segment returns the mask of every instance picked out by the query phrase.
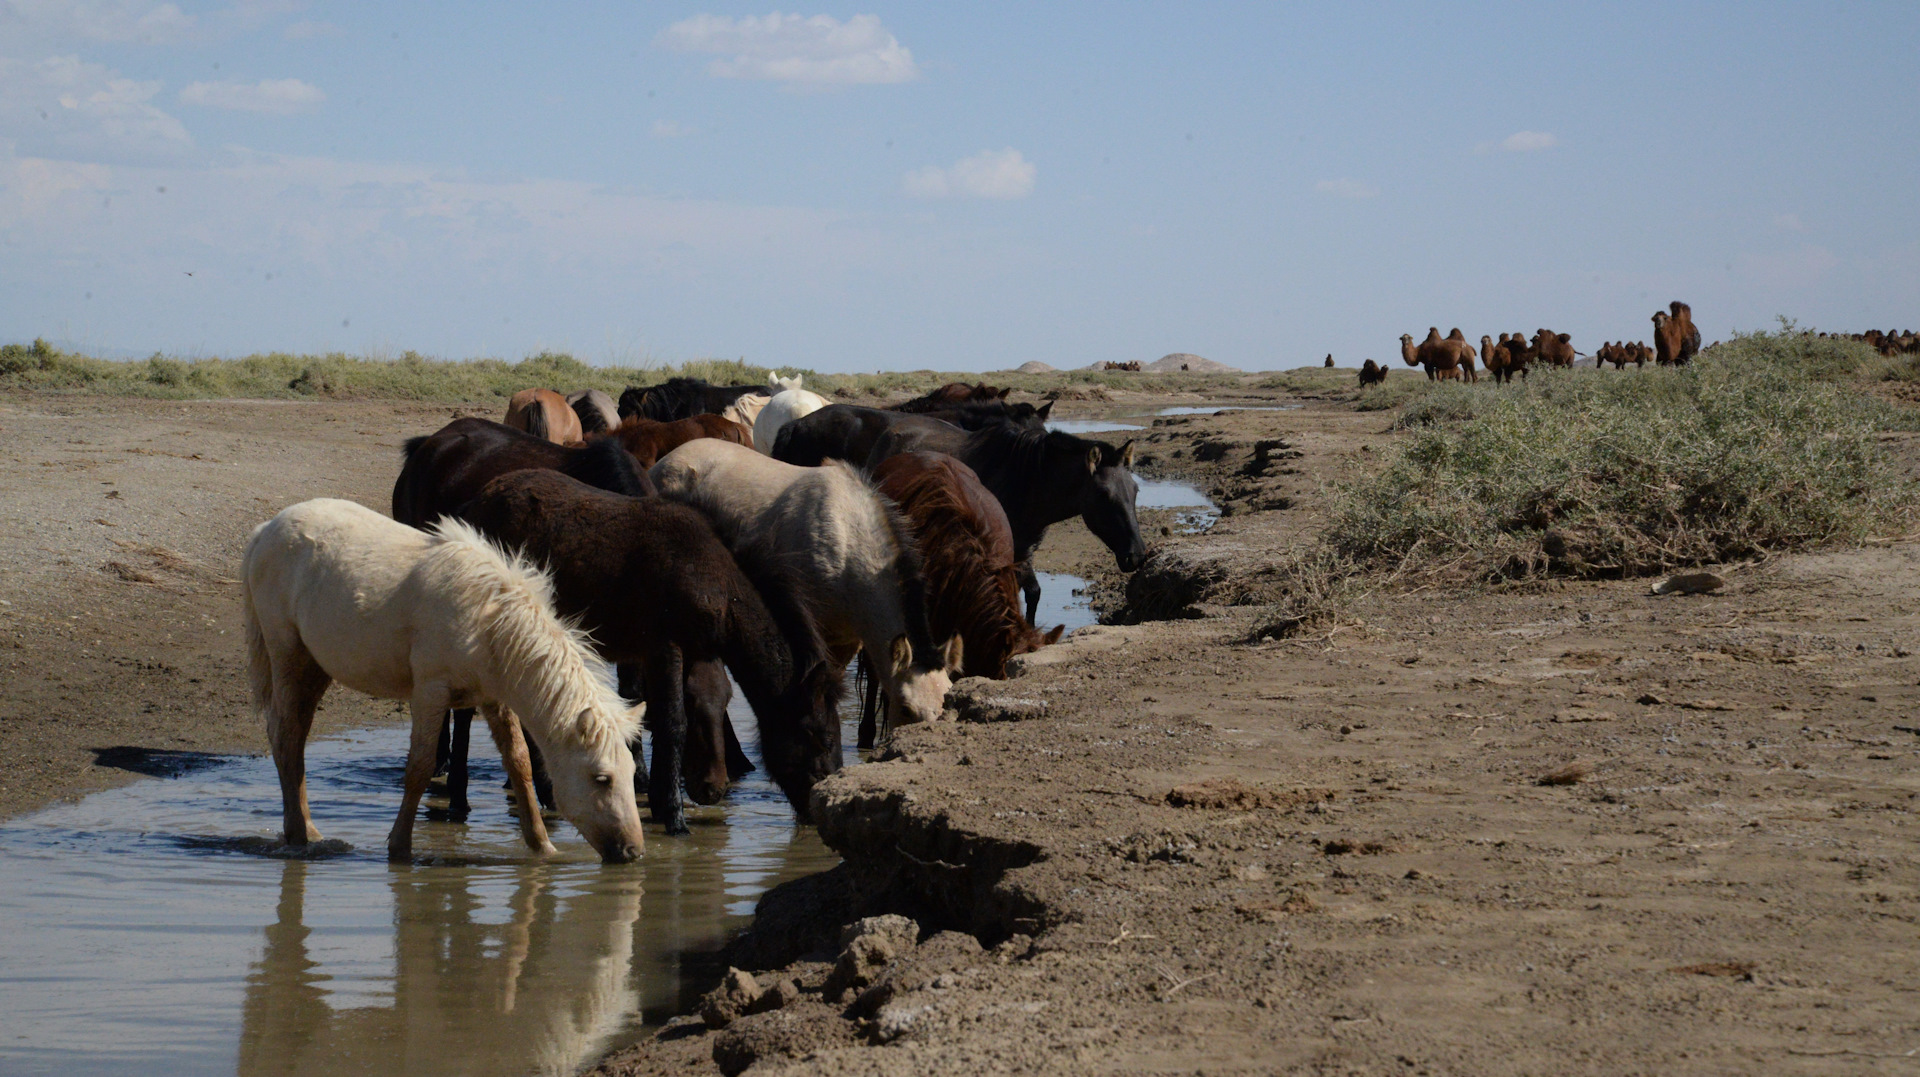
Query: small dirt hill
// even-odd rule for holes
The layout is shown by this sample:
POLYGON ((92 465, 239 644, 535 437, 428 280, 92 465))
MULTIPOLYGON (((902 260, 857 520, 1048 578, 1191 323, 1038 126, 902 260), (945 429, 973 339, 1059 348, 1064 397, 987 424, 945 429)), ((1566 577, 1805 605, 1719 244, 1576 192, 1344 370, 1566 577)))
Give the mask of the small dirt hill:
POLYGON ((1150 372, 1179 372, 1183 371, 1208 373, 1219 372, 1239 372, 1237 368, 1196 355, 1185 353, 1171 353, 1147 365, 1144 369, 1150 372))
POLYGON ((1054 372, 1056 368, 1042 361, 1034 360, 1025 363, 1017 368, 1017 372, 1023 374, 1040 374, 1054 372))

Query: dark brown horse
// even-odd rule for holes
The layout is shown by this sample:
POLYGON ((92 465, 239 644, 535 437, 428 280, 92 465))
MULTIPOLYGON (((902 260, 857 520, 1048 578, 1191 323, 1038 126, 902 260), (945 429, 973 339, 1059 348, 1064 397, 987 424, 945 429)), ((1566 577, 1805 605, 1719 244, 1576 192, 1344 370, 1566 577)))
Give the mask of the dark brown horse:
POLYGON ((701 803, 715 803, 738 775, 727 763, 726 683, 721 663, 740 685, 760 725, 763 762, 803 822, 812 786, 841 765, 838 703, 840 677, 810 612, 805 582, 776 558, 730 552, 698 509, 656 498, 630 498, 597 490, 552 471, 520 471, 494 480, 459 514, 481 531, 545 564, 553 577, 556 612, 579 620, 602 656, 641 667, 653 750, 647 793, 653 818, 673 834, 687 833, 680 787, 701 803))
POLYGON ((884 433, 897 427, 931 435, 953 430, 972 431, 1008 423, 1021 429, 1043 430, 1052 405, 1051 400, 1040 409, 1025 403, 980 402, 944 405, 938 410, 916 413, 843 404, 829 405, 782 425, 769 454, 776 459, 802 466, 818 466, 827 459, 839 459, 863 468, 876 461, 869 458, 872 447, 884 433))
POLYGON ((891 406, 889 410, 914 413, 944 410, 954 405, 972 402, 1005 402, 1011 388, 996 388, 980 383, 970 386, 964 383, 954 382, 919 397, 891 406))
POLYGON ((870 467, 898 453, 923 450, 943 452, 968 465, 1004 508, 1012 530, 1030 622, 1037 614, 1040 589, 1030 561, 1050 525, 1078 516, 1114 554, 1120 571, 1131 572, 1145 559, 1146 549, 1138 527, 1135 506, 1137 485, 1131 473, 1132 441, 1117 447, 1058 431, 1024 429, 1007 422, 970 433, 944 423, 895 424, 874 442, 868 457, 870 467))
POLYGON ((392 493, 392 516, 396 521, 424 529, 442 516, 451 515, 495 477, 514 471, 532 469, 559 471, 589 485, 630 496, 651 496, 654 488, 644 472, 618 442, 603 440, 581 447, 564 447, 486 419, 460 418, 449 423, 434 434, 408 439, 403 448, 404 463, 392 493))
POLYGON ((686 442, 707 436, 752 447, 751 433, 737 423, 716 414, 701 414, 668 422, 659 422, 631 414, 605 434, 594 436, 593 440, 606 438, 617 441, 633 456, 642 468, 650 468, 660 458, 686 442))

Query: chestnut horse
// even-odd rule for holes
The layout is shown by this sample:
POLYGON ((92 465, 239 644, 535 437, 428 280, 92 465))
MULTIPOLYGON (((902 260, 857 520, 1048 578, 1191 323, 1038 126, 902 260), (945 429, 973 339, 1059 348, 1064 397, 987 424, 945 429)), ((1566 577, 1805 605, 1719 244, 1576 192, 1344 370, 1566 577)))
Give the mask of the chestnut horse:
POLYGON ((559 445, 579 445, 583 440, 583 431, 580 419, 566 399, 551 389, 527 389, 512 395, 504 421, 505 425, 559 445))
MULTIPOLYGON (((893 501, 913 524, 925 582, 928 621, 934 640, 961 640, 961 675, 1005 679, 1008 659, 1058 641, 1064 630, 1064 624, 1043 635, 1021 614, 1018 568, 1011 528, 1001 506, 968 466, 942 453, 912 452, 891 456, 876 467, 872 476, 879 491, 893 501)), ((876 702, 871 691, 861 713, 861 746, 871 747, 876 702)))
POLYGON ((832 663, 810 612, 805 581, 777 556, 727 549, 706 517, 694 508, 656 498, 630 498, 599 491, 552 471, 519 471, 494 479, 460 514, 491 537, 546 563, 553 580, 556 610, 577 619, 603 658, 641 666, 653 752, 647 794, 653 818, 673 834, 687 834, 681 786, 700 804, 716 803, 741 772, 727 761, 727 686, 721 663, 739 683, 761 726, 763 761, 802 821, 807 820, 809 791, 840 764, 838 697, 842 664, 832 663))
POLYGON ((752 447, 751 433, 734 421, 715 414, 701 414, 665 423, 630 415, 606 433, 595 437, 618 441, 635 459, 641 468, 650 468, 660 458, 686 442, 702 438, 714 438, 752 447))

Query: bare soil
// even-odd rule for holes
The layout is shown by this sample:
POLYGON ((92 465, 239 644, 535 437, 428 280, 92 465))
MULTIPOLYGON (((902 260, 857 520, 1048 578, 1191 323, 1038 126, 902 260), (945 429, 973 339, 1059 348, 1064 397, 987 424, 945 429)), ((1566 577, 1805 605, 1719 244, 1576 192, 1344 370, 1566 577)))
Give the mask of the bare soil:
MULTIPOLYGON (((1231 413, 1154 426, 1135 443, 1143 471, 1191 477, 1232 511, 1207 535, 1183 536, 1146 516, 1168 584, 1154 610, 1132 609, 1108 554, 1077 526, 1050 533, 1042 567, 1088 574, 1117 618, 1174 617, 1087 629, 1030 660, 1014 681, 962 683, 950 701, 954 719, 903 730, 888 761, 853 767, 817 791, 817 819, 846 865, 768 892, 756 925, 727 954, 784 1003, 714 1030, 692 1017, 603 1064, 602 1073, 754 1073, 1910 1073, 1920 1062, 1919 732, 1920 544, 1901 542, 1716 568, 1728 584, 1714 594, 1653 596, 1648 580, 1372 595, 1314 638, 1247 643, 1277 552, 1313 528, 1324 481, 1388 448, 1390 416, 1312 402, 1300 411, 1231 413), (853 982, 837 972, 845 924, 885 912, 913 918, 921 944, 861 950, 872 966, 853 982)), ((6 465, 0 479, 0 815, 92 790, 182 753, 263 749, 243 699, 234 566, 249 528, 287 503, 325 494, 385 506, 401 438, 433 429, 460 409, 382 404, 177 403, 18 395, 0 399, 6 465)), ((391 720, 391 709, 339 694, 322 711, 324 729, 391 720)), ((1065 401, 1083 414, 1122 401, 1065 401)))

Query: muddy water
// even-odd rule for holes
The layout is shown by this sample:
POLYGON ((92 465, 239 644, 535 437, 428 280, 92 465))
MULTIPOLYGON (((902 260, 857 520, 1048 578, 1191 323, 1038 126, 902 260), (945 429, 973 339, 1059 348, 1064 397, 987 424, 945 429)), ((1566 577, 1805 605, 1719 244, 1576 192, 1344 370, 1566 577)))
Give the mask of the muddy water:
POLYGON ((1301 405, 1254 405, 1250 406, 1223 404, 1221 405, 1175 406, 1146 409, 1116 409, 1105 415, 1093 418, 1049 420, 1046 425, 1048 429, 1079 435, 1093 433, 1145 429, 1152 418, 1164 416, 1212 414, 1222 411, 1276 411, 1295 410, 1301 405))
MULTIPOLYGON (((723 807, 690 809, 691 838, 668 839, 653 830, 641 865, 603 867, 569 827, 551 820, 560 856, 535 862, 521 845, 504 799, 497 760, 474 750, 474 809, 468 824, 423 820, 415 830, 416 866, 388 866, 383 842, 396 808, 407 733, 390 727, 316 741, 308 751, 314 813, 330 849, 303 861, 271 855, 280 804, 273 768, 263 757, 187 758, 188 774, 105 792, 0 827, 0 1073, 521 1075, 571 1073, 684 1008, 703 971, 688 952, 709 951, 746 921, 765 888, 837 862, 811 828, 798 828, 780 794, 756 771, 723 807)), ((749 738, 755 725, 736 695, 734 723, 749 738)))
POLYGON ((1069 633, 1081 627, 1097 623, 1097 617, 1084 596, 1077 592, 1086 585, 1080 577, 1060 573, 1036 572, 1041 588, 1041 596, 1034 624, 1043 631, 1064 624, 1069 633))

